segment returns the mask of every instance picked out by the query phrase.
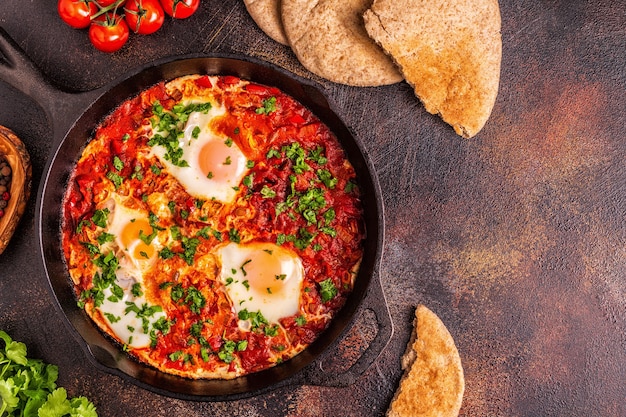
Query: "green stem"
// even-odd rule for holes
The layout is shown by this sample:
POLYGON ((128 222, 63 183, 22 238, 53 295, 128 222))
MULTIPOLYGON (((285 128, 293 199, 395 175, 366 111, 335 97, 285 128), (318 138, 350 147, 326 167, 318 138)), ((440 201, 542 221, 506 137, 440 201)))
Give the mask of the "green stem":
MULTIPOLYGON (((9 359, 3 368, 1 373, 0 371, 0 379, 3 379, 3 377, 6 371, 9 367, 11 363, 11 362, 9 359)), ((1 417, 1 412, 0 415, 1 417)))
POLYGON ((125 0, 116 0, 114 3, 108 6, 100 8, 98 12, 91 16, 91 20, 93 20, 102 15, 112 10, 116 11, 117 9, 125 0))

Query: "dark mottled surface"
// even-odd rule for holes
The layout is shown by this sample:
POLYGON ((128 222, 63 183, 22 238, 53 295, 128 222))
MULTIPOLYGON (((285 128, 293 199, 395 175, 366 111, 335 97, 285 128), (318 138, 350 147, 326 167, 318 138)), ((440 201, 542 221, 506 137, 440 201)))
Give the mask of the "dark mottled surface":
MULTIPOLYGON (((168 21, 159 33, 148 37, 135 36, 122 51, 108 56, 91 48, 85 32, 68 29, 56 16, 54 1, 2 0, 0 23, 52 81, 70 88, 89 90, 112 81, 131 68, 162 57, 194 52, 233 52, 262 58, 322 84, 323 91, 373 159, 385 195, 387 237, 380 275, 395 328, 393 337, 377 362, 349 388, 290 386, 260 396, 231 402, 191 402, 167 398, 141 389, 119 378, 94 369, 66 330, 61 316, 53 309, 38 251, 34 222, 35 200, 33 196, 11 244, 0 257, 0 327, 28 345, 32 355, 60 365, 60 383, 73 395, 88 395, 96 404, 101 416, 367 416, 384 414, 401 375, 399 360, 408 339, 414 305, 424 302, 443 319, 457 342, 467 376, 462 416, 626 416, 626 76, 626 3, 618 1, 556 1, 520 0, 501 2, 503 58, 500 92, 491 118, 482 132, 473 140, 463 140, 437 118, 426 113, 405 83, 377 88, 352 88, 318 80, 299 65, 288 48, 271 41, 254 26, 241 1, 204 1, 198 13, 186 21, 168 21)), ((0 82, 0 123, 14 130, 30 150, 36 191, 51 147, 51 135, 43 110, 7 84, 0 82)), ((339 358, 353 359, 351 345, 361 350, 371 338, 371 320, 361 319, 338 349, 339 358)))

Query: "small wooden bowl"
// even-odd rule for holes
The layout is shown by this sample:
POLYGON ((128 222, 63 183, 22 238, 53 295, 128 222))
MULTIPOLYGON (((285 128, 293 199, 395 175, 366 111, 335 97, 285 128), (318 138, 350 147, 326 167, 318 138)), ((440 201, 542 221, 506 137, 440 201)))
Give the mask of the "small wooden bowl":
POLYGON ((32 176, 32 169, 29 155, 26 148, 20 139, 9 129, 0 125, 0 153, 4 155, 10 166, 12 171, 11 176, 11 181, 9 189, 10 195, 7 206, 4 210, 4 214, 0 219, 0 254, 5 250, 11 238, 24 211, 30 195, 32 176))

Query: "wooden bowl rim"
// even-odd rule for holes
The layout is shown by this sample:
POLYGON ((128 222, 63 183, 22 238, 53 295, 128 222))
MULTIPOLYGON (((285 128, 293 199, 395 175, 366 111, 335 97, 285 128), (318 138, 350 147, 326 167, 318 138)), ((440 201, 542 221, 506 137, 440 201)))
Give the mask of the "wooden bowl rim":
POLYGON ((13 131, 6 127, 0 125, 0 151, 8 161, 12 171, 10 189, 9 187, 10 196, 9 203, 5 209, 5 213, 0 219, 0 254, 5 250, 25 210, 26 205, 30 195, 32 176, 32 168, 29 154, 24 144, 13 131))

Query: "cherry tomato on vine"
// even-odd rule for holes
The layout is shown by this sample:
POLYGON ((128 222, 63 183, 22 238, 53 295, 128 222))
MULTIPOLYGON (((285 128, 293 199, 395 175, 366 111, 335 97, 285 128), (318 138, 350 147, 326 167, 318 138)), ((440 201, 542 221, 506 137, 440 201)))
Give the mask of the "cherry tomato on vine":
POLYGON ((159 1, 160 0, 127 0, 126 5, 124 9, 126 22, 131 30, 136 33, 146 35, 154 33, 163 25, 165 17, 164 11, 159 1))
POLYGON ((198 8, 200 4, 200 0, 160 0, 164 10, 168 15, 178 19, 184 19, 190 17, 198 8))
POLYGON ((119 50, 125 44, 129 37, 129 28, 123 16, 113 13, 105 13, 94 20, 89 28, 88 36, 91 42, 99 51, 110 53, 119 50))
POLYGON ((65 23, 74 28, 79 29, 87 28, 90 25, 91 21, 90 17, 98 11, 97 6, 92 2, 88 0, 59 0, 57 6, 58 12, 61 18, 65 23))

